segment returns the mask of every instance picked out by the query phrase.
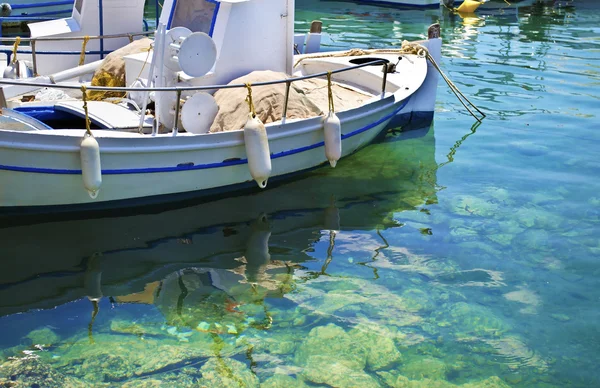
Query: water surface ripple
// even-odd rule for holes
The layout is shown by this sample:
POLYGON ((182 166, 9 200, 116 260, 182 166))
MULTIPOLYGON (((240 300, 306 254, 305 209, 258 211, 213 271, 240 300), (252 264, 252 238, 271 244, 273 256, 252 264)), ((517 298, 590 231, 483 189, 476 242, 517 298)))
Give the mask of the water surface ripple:
POLYGON ((297 3, 296 30, 306 32, 313 19, 323 20, 324 49, 400 46, 402 39, 424 39, 428 24, 440 21, 444 41, 442 69, 489 116, 478 126, 443 83, 439 86, 434 125, 415 132, 395 133, 340 162, 336 169, 320 168, 296 180, 259 193, 142 214, 56 221, 2 220, 0 254, 0 386, 217 387, 587 387, 600 386, 597 358, 600 353, 600 182, 599 148, 600 6, 595 0, 492 2, 497 8, 485 8, 472 15, 454 15, 444 10, 408 10, 329 1, 302 0, 297 3))

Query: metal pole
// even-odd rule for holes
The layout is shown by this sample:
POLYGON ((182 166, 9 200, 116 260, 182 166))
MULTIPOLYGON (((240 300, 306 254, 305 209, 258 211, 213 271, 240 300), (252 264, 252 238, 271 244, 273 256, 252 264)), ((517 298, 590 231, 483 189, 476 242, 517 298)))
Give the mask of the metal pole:
POLYGON ((289 94, 291 83, 291 81, 287 81, 286 84, 286 90, 285 95, 284 108, 282 118, 282 123, 285 123, 287 114, 288 104, 289 98, 289 94))
POLYGON ((34 76, 38 76, 37 66, 36 47, 36 41, 35 39, 31 41, 31 50, 33 66, 33 70, 34 76))
MULTIPOLYGON (((103 0, 99 0, 99 35, 102 36, 104 35, 103 13, 103 0)), ((102 37, 100 40, 100 53, 101 51, 100 58, 104 60, 104 40, 102 37)))
POLYGON ((385 63, 383 64, 383 68, 382 70, 384 74, 383 73, 382 86, 382 98, 385 94, 387 79, 387 73, 388 67, 387 63, 385 63))
POLYGON ((159 6, 160 8, 159 0, 155 0, 155 14, 156 18, 155 29, 157 28, 159 21, 160 17, 159 6))
POLYGON ((173 136, 176 136, 178 132, 179 110, 180 111, 181 90, 178 90, 177 93, 176 105, 175 110, 175 115, 173 132, 173 136))

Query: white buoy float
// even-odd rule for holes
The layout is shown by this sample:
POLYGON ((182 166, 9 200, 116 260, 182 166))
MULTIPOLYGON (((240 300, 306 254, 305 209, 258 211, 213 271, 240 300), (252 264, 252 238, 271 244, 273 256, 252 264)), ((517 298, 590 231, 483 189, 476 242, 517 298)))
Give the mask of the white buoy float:
POLYGON ((332 73, 328 72, 327 76, 328 86, 328 93, 329 113, 324 122, 324 141, 326 158, 330 163, 331 167, 335 168, 338 160, 341 158, 342 153, 341 122, 335 113, 331 79, 332 73))
POLYGON ((101 163, 99 145, 97 141, 90 132, 86 132, 80 146, 80 152, 82 175, 84 186, 92 199, 96 199, 98 195, 102 182, 101 163))
POLYGON ((260 188, 265 188, 272 169, 271 164, 270 152, 266 130, 264 124, 250 112, 249 118, 244 128, 244 138, 246 151, 250 173, 252 177, 257 183, 260 188))
POLYGON ((324 133, 325 153, 327 158, 330 163, 331 167, 336 167, 337 162, 341 157, 342 153, 341 122, 335 113, 330 111, 324 122, 324 133))

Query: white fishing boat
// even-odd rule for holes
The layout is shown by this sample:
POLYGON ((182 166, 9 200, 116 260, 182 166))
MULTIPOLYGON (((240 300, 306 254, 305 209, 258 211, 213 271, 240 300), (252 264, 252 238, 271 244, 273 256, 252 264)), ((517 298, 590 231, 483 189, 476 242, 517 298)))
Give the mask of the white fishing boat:
POLYGON ((0 79, 2 111, 0 126, 0 212, 83 210, 87 208, 131 206, 141 204, 267 185, 268 179, 282 179, 329 162, 333 166, 342 158, 362 148, 393 125, 427 125, 433 118, 438 75, 432 63, 440 59, 441 41, 437 24, 429 28, 429 39, 389 50, 358 50, 294 55, 294 0, 165 1, 152 50, 124 56, 127 87, 95 86, 86 81, 100 68, 102 51, 116 49, 119 41, 137 34, 123 34, 122 27, 141 25, 140 2, 104 1, 104 20, 111 20, 110 28, 102 31, 120 39, 84 37, 98 32, 98 7, 94 0, 76 0, 71 18, 32 25, 30 66, 24 53, 5 70, 5 76, 21 78, 29 72, 43 75, 24 79, 0 79), (128 92, 127 98, 88 102, 88 92, 128 92), (71 51, 84 40, 81 56, 58 55, 38 60, 36 50, 52 53, 71 51), (229 120, 241 111, 244 123, 232 128, 224 128, 229 120), (156 110, 151 115, 146 111, 149 93, 156 110), (294 106, 303 112, 310 105, 309 114, 294 118, 294 106), (308 81, 308 91, 297 85, 308 81), (234 105, 241 89, 243 97, 234 105), (59 98, 57 90, 67 90, 59 98), (265 81, 260 77, 276 74, 265 81), (313 81, 327 76, 328 81, 313 81))

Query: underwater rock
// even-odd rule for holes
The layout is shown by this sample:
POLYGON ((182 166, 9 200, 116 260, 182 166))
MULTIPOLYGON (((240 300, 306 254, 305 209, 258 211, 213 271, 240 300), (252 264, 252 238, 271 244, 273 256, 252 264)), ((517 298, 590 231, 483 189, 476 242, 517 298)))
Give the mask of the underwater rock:
POLYGON ((284 333, 276 332, 271 332, 269 336, 266 336, 257 338, 249 339, 249 343, 251 343, 255 352, 266 352, 279 355, 292 354, 298 345, 298 340, 297 333, 292 331, 284 333))
POLYGON ((510 330, 510 326, 493 314, 491 310, 485 307, 464 302, 458 302, 451 307, 449 313, 445 317, 449 320, 451 325, 457 329, 456 335, 459 337, 465 337, 492 338, 497 337, 510 330))
POLYGON ((477 230, 469 228, 461 227, 457 228, 454 228, 450 230, 450 235, 452 236, 452 240, 455 241, 461 241, 474 240, 478 238, 479 234, 477 230))
POLYGON ((432 380, 428 379, 416 380, 412 380, 412 381, 405 376, 401 375, 396 371, 390 372, 376 372, 386 385, 392 388, 456 388, 455 385, 444 380, 432 380))
POLYGON ((458 215, 469 216, 471 215, 476 216, 489 217, 493 218, 498 212, 499 207, 498 204, 476 197, 468 195, 458 195, 451 202, 451 210, 458 215))
POLYGON ((122 355, 109 353, 97 354, 85 359, 82 366, 82 371, 88 378, 92 378, 98 382, 107 382, 118 381, 133 377, 137 369, 136 365, 132 364, 130 360, 122 355))
POLYGON ((202 366, 200 370, 202 377, 199 383, 200 386, 227 388, 237 388, 241 387, 250 388, 259 386, 259 380, 246 365, 239 361, 228 358, 212 357, 202 366))
POLYGON ((425 312, 430 311, 434 308, 434 304, 431 300, 430 295, 424 291, 420 289, 415 288, 411 288, 402 292, 401 296, 404 301, 403 305, 406 310, 410 312, 425 312))
POLYGON ((362 370, 351 367, 347 363, 338 361, 334 356, 315 356, 310 358, 303 371, 302 374, 307 380, 317 384, 326 384, 332 387, 365 388, 378 388, 380 386, 376 380, 362 370))
POLYGON ((566 322, 570 320, 571 319, 568 315, 564 314, 554 313, 556 314, 551 314, 551 317, 556 320, 562 322, 566 322))
POLYGON ((536 314, 537 308, 541 303, 541 298, 536 294, 532 291, 523 287, 519 287, 518 286, 519 290, 510 292, 503 295, 506 300, 522 303, 528 306, 520 310, 522 313, 531 314, 536 314))
POLYGON ((165 335, 165 333, 159 328, 139 323, 136 323, 120 319, 116 319, 111 321, 110 326, 110 331, 121 334, 128 334, 140 336, 147 335, 165 335))
POLYGON ((511 234, 501 234, 495 233, 493 234, 488 234, 486 237, 494 242, 503 246, 510 246, 515 236, 511 234))
POLYGON ((505 203, 509 202, 510 196, 509 191, 503 188, 494 187, 490 187, 485 190, 486 194, 493 199, 498 202, 505 203))
POLYGON ((444 380, 435 380, 429 379, 415 380, 411 380, 404 376, 394 371, 392 372, 378 372, 378 374, 385 384, 392 388, 511 388, 497 376, 493 376, 484 380, 466 383, 461 385, 456 385, 444 380))
POLYGON ((54 350, 53 354, 59 354, 60 358, 53 360, 53 365, 64 373, 72 376, 85 378, 92 382, 97 383, 103 379, 108 372, 107 379, 119 379, 125 376, 138 376, 147 375, 168 367, 184 362, 193 362, 216 355, 227 356, 245 351, 245 348, 237 348, 232 345, 216 339, 205 333, 197 333, 190 342, 181 342, 176 338, 164 336, 159 339, 153 337, 141 338, 130 336, 103 334, 97 334, 93 336, 94 343, 92 347, 87 335, 72 338, 68 340, 68 344, 61 345, 54 350), (110 365, 111 371, 105 371, 110 365))
POLYGON ((564 219, 560 216, 538 207, 523 207, 514 212, 514 217, 520 225, 529 228, 533 227, 546 230, 555 230, 559 228, 564 219))
POLYGON ((308 388, 308 386, 302 381, 292 377, 288 375, 279 374, 275 374, 275 375, 269 378, 260 384, 260 388, 308 388))
POLYGON ((142 380, 134 380, 126 383, 121 386, 121 388, 159 388, 163 386, 164 386, 164 382, 160 380, 152 379, 144 379, 142 380))
POLYGON ((63 375, 50 366, 39 359, 34 357, 25 357, 27 358, 13 359, 8 361, 0 365, 0 384, 7 382, 2 387, 42 387, 46 388, 63 387, 71 387, 75 388, 82 387, 87 387, 88 385, 72 377, 63 375))
POLYGON ((422 358, 413 359, 404 364, 401 369, 402 375, 412 380, 419 379, 424 379, 441 380, 445 379, 448 368, 442 360, 431 357, 424 357, 422 358))
POLYGON ((59 343, 61 338, 50 328, 44 327, 45 328, 37 329, 29 333, 25 338, 29 345, 38 345, 47 346, 59 343))
POLYGON ((508 144, 511 146, 519 153, 526 156, 543 156, 549 152, 549 148, 545 146, 531 142, 525 141, 516 141, 508 144))
POLYGON ((327 324, 329 325, 316 327, 311 330, 307 337, 299 347, 295 355, 295 360, 298 365, 307 365, 314 358, 336 360, 339 364, 343 364, 352 369, 361 370, 365 368, 367 361, 367 352, 361 344, 356 344, 351 336, 344 331, 344 329, 334 324, 327 324))
POLYGON ((516 369, 520 367, 531 367, 536 368, 541 371, 547 370, 548 365, 535 351, 530 348, 519 338, 515 336, 508 336, 497 339, 489 339, 484 341, 494 349, 495 353, 505 358, 504 364, 509 366, 512 369, 516 369))
POLYGON ((311 281, 298 288, 300 292, 287 294, 286 298, 290 299, 305 309, 315 314, 330 316, 334 316, 350 324, 358 324, 364 321, 362 317, 366 316, 370 317, 370 321, 385 326, 406 326, 413 325, 421 321, 421 317, 407 310, 404 306, 404 299, 397 295, 388 288, 363 279, 351 278, 319 278, 311 281))
POLYGON ((386 368, 400 360, 401 356, 394 343, 392 334, 388 335, 383 335, 364 326, 361 326, 352 330, 348 333, 355 343, 361 345, 367 352, 367 367, 371 370, 378 370, 386 368))
POLYGON ((549 235, 547 231, 539 229, 527 229, 516 238, 516 242, 517 246, 519 246, 530 249, 535 251, 539 250, 543 250, 545 251, 549 250, 549 235))
POLYGON ((510 386, 503 381, 503 380, 496 376, 493 376, 483 380, 476 382, 467 383, 460 386, 462 388, 510 388, 510 386))

